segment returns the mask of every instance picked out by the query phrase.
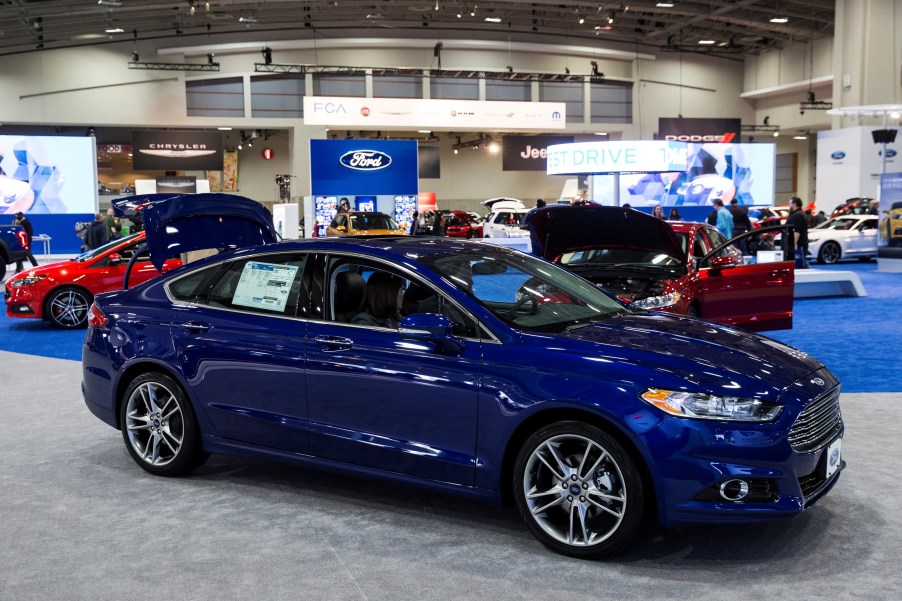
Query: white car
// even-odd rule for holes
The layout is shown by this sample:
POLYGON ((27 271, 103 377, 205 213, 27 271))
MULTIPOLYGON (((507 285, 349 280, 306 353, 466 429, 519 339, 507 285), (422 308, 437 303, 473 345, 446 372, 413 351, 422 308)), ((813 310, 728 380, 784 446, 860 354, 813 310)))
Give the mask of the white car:
POLYGON ((489 207, 490 211, 483 225, 483 238, 506 238, 529 237, 529 232, 521 227, 522 219, 529 210, 521 200, 508 198, 494 198, 483 201, 483 205, 489 207))
POLYGON ((855 257, 865 260, 877 256, 877 237, 878 217, 873 215, 843 215, 831 219, 808 231, 809 246, 808 251, 809 258, 815 258, 820 263, 832 264, 843 258, 851 258, 855 257))

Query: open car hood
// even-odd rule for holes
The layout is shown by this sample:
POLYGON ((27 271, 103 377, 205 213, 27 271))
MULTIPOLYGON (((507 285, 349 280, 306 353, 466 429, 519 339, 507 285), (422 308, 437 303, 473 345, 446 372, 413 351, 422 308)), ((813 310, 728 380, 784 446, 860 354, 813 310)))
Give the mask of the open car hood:
POLYGON ((160 271, 168 258, 180 253, 211 248, 242 248, 275 242, 278 238, 269 211, 259 203, 249 198, 233 195, 214 193, 197 194, 151 194, 125 197, 111 201, 116 216, 134 218, 139 215, 146 232, 146 240, 152 264, 160 271))
POLYGON ((576 206, 556 205, 539 209, 533 216, 532 220, 539 238, 544 244, 543 257, 552 262, 563 253, 581 249, 600 248, 636 248, 681 259, 683 252, 678 238, 669 225, 663 220, 629 208, 598 206, 576 206))

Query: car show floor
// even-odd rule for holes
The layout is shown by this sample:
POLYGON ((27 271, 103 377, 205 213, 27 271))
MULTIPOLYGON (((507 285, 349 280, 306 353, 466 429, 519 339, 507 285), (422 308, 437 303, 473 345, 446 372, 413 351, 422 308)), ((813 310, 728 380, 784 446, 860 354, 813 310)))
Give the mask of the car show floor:
POLYGON ((902 393, 843 394, 846 431, 842 454, 848 465, 833 491, 803 515, 786 522, 763 525, 662 530, 649 528, 625 554, 603 561, 583 561, 560 556, 544 548, 530 534, 515 512, 445 495, 338 474, 215 455, 191 477, 167 479, 145 474, 127 455, 120 434, 88 413, 80 394, 81 367, 79 362, 0 351, 3 393, 0 397, 0 542, 0 599, 118 600, 138 597, 190 600, 304 599, 349 600, 546 599, 550 596, 625 600, 684 599, 727 601, 758 598, 895 600, 902 596, 902 574, 898 569, 898 542, 902 536, 902 481, 896 475, 902 451, 902 393))

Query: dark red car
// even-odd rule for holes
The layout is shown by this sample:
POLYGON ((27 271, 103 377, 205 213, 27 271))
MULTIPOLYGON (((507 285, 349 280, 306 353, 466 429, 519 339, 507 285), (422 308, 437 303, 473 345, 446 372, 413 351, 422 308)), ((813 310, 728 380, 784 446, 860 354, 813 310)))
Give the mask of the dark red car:
POLYGON ((473 216, 461 210, 451 210, 445 217, 445 232, 446 236, 468 238, 482 238, 483 231, 482 224, 473 216))
MULTIPOLYGON (((74 259, 35 267, 10 278, 5 285, 6 314, 10 317, 27 318, 43 318, 55 326, 68 329, 84 327, 87 322, 88 312, 95 294, 121 289, 128 262, 146 239, 144 232, 139 232, 85 253, 74 259)), ((150 262, 146 250, 136 259, 129 278, 130 286, 139 284, 160 274, 150 262)), ((163 271, 168 271, 182 265, 178 259, 171 259, 164 264, 163 271)))
POLYGON ((794 285, 794 263, 789 249, 783 254, 784 261, 759 264, 747 264, 737 246, 742 238, 753 240, 762 235, 761 230, 754 230, 728 241, 712 226, 700 223, 665 221, 631 209, 592 206, 578 207, 554 206, 540 210, 536 215, 536 231, 544 242, 544 257, 589 280, 619 298, 642 308, 669 311, 757 331, 791 328, 794 285))

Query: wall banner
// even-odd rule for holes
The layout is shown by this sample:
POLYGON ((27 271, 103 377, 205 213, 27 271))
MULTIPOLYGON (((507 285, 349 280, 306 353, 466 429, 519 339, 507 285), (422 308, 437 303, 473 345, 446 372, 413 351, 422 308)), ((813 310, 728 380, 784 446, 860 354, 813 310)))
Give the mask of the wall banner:
POLYGON ((416 194, 418 190, 418 161, 417 142, 412 140, 310 140, 310 151, 311 192, 316 196, 345 195, 379 195, 416 194))
POLYGON ((737 118, 659 118, 658 139, 662 140, 701 143, 715 142, 720 143, 741 142, 741 120, 737 118))
POLYGON ((173 193, 184 194, 197 192, 197 178, 193 176, 159 176, 155 178, 156 186, 156 193, 173 193))
POLYGON ((881 175, 879 214, 878 260, 881 271, 892 262, 893 268, 889 271, 902 271, 902 173, 885 173, 881 175), (887 259, 894 259, 895 261, 883 263, 887 259))
POLYGON ((462 100, 334 97, 304 96, 304 125, 324 125, 336 127, 427 127, 431 129, 458 129, 491 128, 506 130, 525 130, 564 129, 566 125, 566 104, 561 102, 474 101, 462 100))
POLYGON ((550 136, 542 135, 528 136, 511 135, 502 137, 502 171, 546 171, 547 148, 552 145, 573 143, 573 136, 550 136))
POLYGON ((645 173, 683 171, 688 167, 688 144, 681 142, 653 141, 619 141, 615 142, 591 142, 553 145, 548 147, 547 175, 633 173, 645 173))
POLYGON ((223 145, 221 132, 187 131, 132 131, 133 168, 140 171, 155 170, 223 170, 223 145))

